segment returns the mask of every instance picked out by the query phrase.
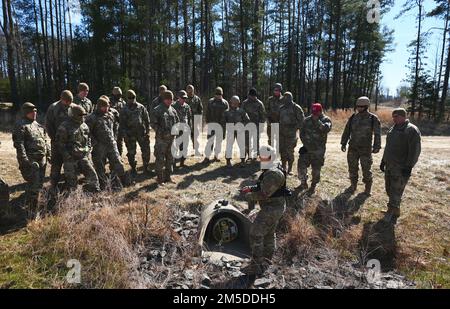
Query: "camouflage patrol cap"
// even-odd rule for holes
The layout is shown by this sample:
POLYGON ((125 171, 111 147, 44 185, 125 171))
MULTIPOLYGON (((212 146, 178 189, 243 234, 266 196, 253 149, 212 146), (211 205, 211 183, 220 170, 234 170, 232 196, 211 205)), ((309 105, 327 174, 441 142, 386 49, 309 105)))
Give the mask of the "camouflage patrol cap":
POLYGON ((189 84, 188 86, 187 84, 186 91, 190 92, 188 91, 194 92, 195 89, 193 85, 192 84, 189 84))
POLYGON ((22 106, 21 109, 24 115, 28 114, 29 113, 37 110, 35 105, 29 102, 25 102, 22 106))
POLYGON ((223 95, 223 89, 220 87, 216 87, 215 91, 215 95, 223 95))
POLYGON ((159 88, 159 93, 162 94, 166 91, 167 91, 167 86, 163 85, 160 85, 159 88))
POLYGON ((89 91, 89 87, 86 83, 82 82, 83 83, 79 83, 78 88, 78 92, 85 91, 89 91))
POLYGON ((180 90, 178 94, 178 96, 179 98, 188 99, 188 96, 186 91, 184 90, 180 90))
POLYGON ((277 90, 282 91, 283 89, 282 84, 280 83, 276 83, 274 86, 274 90, 277 90))
POLYGON ((359 98, 358 97, 356 104, 356 106, 360 106, 369 107, 370 105, 370 99, 368 97, 364 96, 359 98))
POLYGON ((80 118, 82 116, 88 115, 87 114, 85 110, 82 106, 78 105, 75 105, 70 109, 71 113, 71 117, 76 118, 80 118))
POLYGON ((130 89, 130 90, 127 91, 127 98, 132 99, 136 98, 136 93, 134 91, 130 89))
POLYGON ((69 90, 66 90, 62 91, 62 92, 60 96, 61 100, 72 102, 73 100, 73 95, 69 90))
POLYGON ((121 88, 116 86, 116 87, 113 88, 112 93, 114 95, 122 95, 122 91, 121 88))
POLYGON ((107 99, 102 96, 98 99, 97 103, 97 107, 99 108, 104 107, 109 107, 110 104, 108 99, 107 99))
POLYGON ((397 108, 393 110, 392 115, 392 116, 396 115, 404 117, 407 117, 407 113, 405 109, 403 108, 397 108))
POLYGON ((291 102, 293 99, 293 94, 290 92, 285 92, 284 95, 285 99, 289 102, 291 102))
POLYGON ((163 94, 163 99, 166 100, 173 100, 173 95, 172 91, 168 90, 166 90, 163 94))
POLYGON ((101 95, 100 98, 105 99, 109 104, 110 102, 110 98, 106 95, 101 95))

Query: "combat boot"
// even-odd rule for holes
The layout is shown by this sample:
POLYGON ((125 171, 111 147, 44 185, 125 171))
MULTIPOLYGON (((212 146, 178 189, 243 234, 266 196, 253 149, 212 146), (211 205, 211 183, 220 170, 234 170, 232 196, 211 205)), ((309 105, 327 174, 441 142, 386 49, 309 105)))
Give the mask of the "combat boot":
POLYGON ((345 193, 353 194, 357 189, 357 185, 358 181, 357 180, 351 179, 351 184, 345 191, 345 193))
POLYGON ((127 187, 131 185, 131 181, 130 176, 128 173, 126 173, 118 178, 120 179, 120 180, 123 187, 127 187))
POLYGON ((150 174, 151 172, 151 171, 148 164, 144 164, 143 167, 143 173, 146 174, 150 174))
POLYGON ((382 220, 384 223, 389 224, 395 225, 397 222, 398 217, 399 219, 400 213, 400 209, 396 207, 388 207, 388 211, 385 214, 382 220))
POLYGON ((157 182, 158 186, 164 186, 165 184, 164 179, 162 174, 158 173, 157 178, 157 182))
POLYGON ((367 182, 369 183, 365 183, 365 189, 364 194, 368 196, 372 195, 371 194, 372 182, 367 182))
POLYGON ((172 178, 170 174, 171 173, 165 172, 164 175, 164 182, 166 183, 170 183, 174 184, 176 183, 172 178))
POLYGON ((309 187, 308 193, 311 195, 315 193, 317 185, 317 183, 312 183, 310 189, 309 187))
POLYGON ((283 170, 287 171, 286 170, 287 164, 287 161, 283 161, 283 159, 281 163, 283 170))
POLYGON ((245 167, 246 160, 244 159, 246 158, 242 159, 241 158, 240 166, 241 168, 245 167))
POLYGON ((180 167, 185 167, 185 158, 181 158, 180 161, 180 167))
POLYGON ((299 187, 297 188, 301 191, 303 191, 308 189, 308 185, 306 181, 302 181, 299 187))
POLYGON ((230 168, 232 167, 231 160, 232 159, 226 159, 226 165, 229 169, 230 168))
POLYGON ((136 162, 132 162, 134 163, 130 163, 131 171, 131 176, 136 177, 137 175, 136 162))

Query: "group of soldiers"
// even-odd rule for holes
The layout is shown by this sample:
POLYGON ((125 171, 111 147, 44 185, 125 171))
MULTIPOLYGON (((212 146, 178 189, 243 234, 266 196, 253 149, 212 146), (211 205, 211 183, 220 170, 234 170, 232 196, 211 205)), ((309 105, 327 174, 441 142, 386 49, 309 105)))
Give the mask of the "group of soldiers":
MULTIPOLYGON (((263 171, 256 186, 243 188, 241 192, 253 203, 259 203, 261 207, 250 234, 254 260, 262 263, 270 259, 274 249, 276 227, 284 211, 289 191, 286 187, 286 179, 292 172, 299 135, 301 142, 297 164, 300 191, 314 192, 320 180, 321 170, 325 161, 327 137, 332 128, 331 119, 325 115, 321 103, 312 103, 310 115, 306 117, 302 108, 294 102, 292 93, 283 91, 282 85, 278 83, 273 86, 273 94, 264 105, 259 99, 256 89, 251 88, 246 99, 242 103, 238 96, 231 97, 230 104, 224 99, 223 89, 219 86, 205 108, 200 98, 196 95, 194 86, 188 85, 185 90, 178 91, 176 101, 173 92, 163 85, 159 86, 159 95, 148 105, 139 104, 134 90, 128 90, 123 99, 120 87, 114 87, 110 97, 103 94, 94 105, 88 98, 89 86, 80 82, 75 99, 70 91, 65 90, 61 93, 60 100, 49 106, 45 119, 45 127, 36 122, 37 110, 31 102, 22 105, 22 119, 17 122, 13 135, 20 170, 27 183, 27 200, 31 207, 36 207, 39 194, 43 186, 47 162, 51 163, 50 180, 52 188, 56 189, 60 181, 62 166, 64 171, 66 189, 76 189, 79 173, 85 175, 85 191, 97 192, 110 185, 115 188, 129 185, 137 173, 136 148, 138 143, 141 150, 144 173, 150 173, 150 128, 155 131, 154 153, 156 178, 159 185, 173 182, 171 175, 176 162, 173 157, 172 146, 181 151, 187 149, 188 143, 174 144, 176 137, 182 134, 173 130, 175 124, 183 124, 190 128, 195 155, 199 155, 198 130, 194 129, 195 118, 204 118, 207 124, 219 124, 225 133, 226 124, 255 124, 257 129, 256 137, 246 133, 244 150, 240 165, 248 160, 260 159, 261 163, 276 160, 269 153, 274 153, 274 128, 279 127, 278 145, 281 162, 263 171), (268 146, 260 146, 260 127, 267 122, 268 146), (126 172, 122 161, 123 143, 126 147, 128 162, 131 168, 130 173, 126 172), (311 168, 312 181, 308 186, 308 168, 311 168), (111 177, 107 176, 105 167, 109 162, 111 177), (257 145, 257 154, 253 153, 250 144, 257 145)), ((421 150, 421 138, 419 129, 408 121, 405 109, 394 109, 392 115, 395 125, 388 131, 386 144, 380 168, 385 174, 386 191, 389 197, 388 209, 383 219, 386 223, 395 224, 400 214, 401 197, 421 150)), ((372 171, 373 155, 381 151, 381 126, 378 117, 369 111, 370 99, 363 96, 356 101, 356 110, 347 123, 341 139, 341 150, 347 154, 350 185, 345 191, 352 194, 357 190, 359 165, 361 166, 366 195, 370 196, 373 180, 372 171)), ((220 144, 225 137, 224 133, 209 144, 214 153, 214 161, 219 161, 220 144)), ((208 130, 208 140, 218 134, 213 130, 208 130)), ((227 166, 231 166, 231 154, 226 153, 227 166)), ((178 163, 183 167, 187 156, 182 156, 178 163)), ((211 162, 206 150, 204 163, 211 162)), ((230 142, 235 142, 237 132, 230 142)))

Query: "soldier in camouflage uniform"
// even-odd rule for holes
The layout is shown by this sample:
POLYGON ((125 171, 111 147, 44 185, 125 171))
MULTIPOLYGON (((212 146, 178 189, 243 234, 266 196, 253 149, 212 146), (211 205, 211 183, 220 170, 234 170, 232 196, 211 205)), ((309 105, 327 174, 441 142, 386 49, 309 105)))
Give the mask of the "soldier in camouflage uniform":
MULTIPOLYGON (((192 127, 191 121, 193 119, 191 107, 187 103, 188 96, 186 92, 187 91, 181 90, 178 95, 178 100, 172 105, 173 107, 176 111, 179 117, 180 123, 182 123, 187 124, 191 129, 192 127)), ((179 146, 179 150, 182 151, 185 149, 188 149, 188 144, 180 144, 179 146)), ((180 167, 183 167, 186 158, 187 157, 183 156, 180 159, 180 167)), ((174 167, 176 166, 176 162, 174 160, 174 167)), ((179 133, 178 137, 182 135, 180 134, 179 133)))
MULTIPOLYGON (((237 96, 233 96, 230 100, 231 105, 229 110, 225 111, 224 115, 224 119, 226 124, 236 124, 240 123, 245 126, 250 120, 250 119, 246 112, 240 106, 240 98, 237 96)), ((229 167, 233 166, 231 165, 232 151, 234 142, 238 139, 238 132, 234 131, 233 133, 227 131, 227 145, 226 158, 227 166, 229 167)), ((245 162, 245 148, 241 149, 240 147, 240 152, 241 162, 242 166, 245 162)), ((241 147, 241 146, 238 142, 238 146, 241 147)))
POLYGON ((103 96, 97 101, 96 110, 86 118, 86 123, 88 126, 90 131, 92 143, 92 160, 99 179, 101 189, 105 188, 108 182, 105 169, 105 163, 108 159, 113 176, 117 176, 120 180, 120 185, 126 186, 130 184, 130 181, 126 174, 117 148, 117 144, 114 135, 115 128, 117 123, 114 114, 110 112, 110 105, 107 97, 103 96))
POLYGON ((127 105, 121 110, 120 117, 119 134, 124 137, 125 142, 127 149, 127 153, 128 161, 131 167, 133 176, 137 174, 136 167, 137 163, 135 159, 136 153, 136 143, 138 143, 141 149, 144 173, 149 173, 150 149, 150 119, 147 110, 143 105, 136 101, 136 93, 132 90, 127 90, 127 105))
POLYGON ((357 188, 358 179, 359 161, 361 165, 363 176, 363 181, 365 185, 365 194, 370 196, 372 184, 372 176, 371 167, 373 162, 372 153, 377 154, 381 148, 381 129, 380 122, 377 116, 369 112, 370 100, 366 97, 362 97, 357 100, 356 105, 357 113, 353 114, 347 123, 341 138, 341 148, 344 153, 347 149, 347 142, 349 146, 347 157, 350 181, 352 185, 345 191, 349 193, 354 193, 357 188))
MULTIPOLYGON (((108 111, 113 117, 113 125, 112 127, 113 131, 113 135, 116 142, 116 144, 119 136, 120 116, 120 114, 116 108, 111 107, 111 102, 109 97, 105 95, 103 95, 99 98, 106 100, 108 103, 108 111)), ((94 112, 99 109, 96 108, 96 109, 94 112)))
POLYGON ((47 161, 50 156, 50 147, 45 129, 36 121, 37 113, 36 106, 28 102, 22 105, 22 119, 17 122, 14 129, 12 137, 17 154, 17 159, 19 164, 19 168, 23 177, 28 184, 26 189, 27 201, 28 206, 33 210, 37 207, 39 194, 42 189, 44 181, 47 161))
POLYGON ((326 148, 327 136, 332 127, 331 119, 323 114, 321 103, 315 103, 312 107, 312 115, 305 118, 302 129, 300 133, 300 137, 303 144, 299 152, 300 154, 298 161, 298 176, 301 182, 300 189, 305 190, 308 188, 307 181, 307 169, 310 165, 312 168, 312 181, 310 191, 311 194, 315 192, 315 189, 320 180, 320 175, 321 169, 324 164, 326 148))
POLYGON ((267 129, 267 133, 268 137, 269 145, 272 145, 271 127, 272 123, 279 123, 279 109, 283 102, 283 98, 282 93, 283 89, 281 84, 280 83, 276 83, 274 87, 273 94, 273 96, 269 97, 267 103, 266 107, 268 124, 267 129))
MULTIPOLYGON (((215 89, 215 96, 208 101, 207 109, 206 114, 206 124, 215 123, 220 124, 222 128, 222 140, 225 135, 225 123, 224 114, 229 108, 229 104, 223 97, 223 90, 220 86, 215 89)), ((214 141, 211 145, 211 152, 214 148, 214 161, 220 161, 218 158, 220 146, 216 145, 214 141)), ((216 132, 213 131, 213 133, 207 135, 208 140, 213 137, 215 138, 216 132)), ((205 158, 204 163, 209 163, 209 159, 205 153, 205 158)))
MULTIPOLYGON (((112 91, 112 95, 110 98, 110 109, 113 108, 116 110, 118 115, 120 116, 120 113, 122 109, 126 106, 126 102, 123 100, 122 95, 122 91, 120 87, 114 87, 112 91)), ((120 134, 120 129, 117 134, 116 138, 119 154, 122 155, 123 151, 123 138, 120 134)))
MULTIPOLYGON (((266 113, 264 105, 257 97, 257 93, 256 89, 252 88, 248 94, 248 98, 242 102, 242 108, 248 115, 251 123, 255 124, 257 129, 257 134, 256 141, 252 140, 253 145, 259 150, 260 136, 260 124, 266 123, 266 113)), ((246 156, 250 159, 256 159, 252 156, 255 154, 250 153, 250 136, 248 132, 246 132, 246 156)), ((259 155, 259 153, 256 154, 259 155)))
POLYGON ((149 116, 153 113, 154 109, 158 106, 164 104, 164 94, 167 90, 167 86, 163 85, 162 85, 160 86, 159 87, 159 95, 153 99, 151 103, 149 104, 147 109, 148 111, 149 116))
POLYGON ((155 153, 156 161, 155 161, 157 177, 157 181, 159 185, 163 185, 168 182, 170 183, 174 183, 171 177, 173 160, 172 151, 172 146, 174 139, 174 135, 172 135, 172 127, 176 124, 180 122, 180 120, 176 110, 172 107, 173 99, 173 93, 170 91, 166 91, 163 96, 165 104, 157 106, 151 116, 151 127, 156 131, 155 153))
POLYGON ((64 167, 67 189, 72 190, 76 189, 78 176, 77 167, 80 167, 82 173, 86 179, 85 190, 91 192, 100 192, 99 181, 91 160, 89 156, 92 150, 89 127, 84 121, 86 113, 81 106, 75 105, 70 111, 70 118, 62 123, 59 127, 56 134, 56 145, 63 156, 64 162, 64 167))
POLYGON ((409 122, 405 109, 400 108, 394 110, 392 114, 394 125, 387 133, 385 150, 380 167, 381 171, 385 173, 385 185, 387 194, 389 198, 388 209, 383 219, 384 222, 396 225, 397 219, 400 215, 400 206, 403 193, 411 175, 412 170, 417 162, 421 152, 421 134, 419 130, 416 126, 409 122))
POLYGON ((288 174, 292 176, 292 170, 295 157, 294 155, 294 151, 297 144, 297 131, 302 127, 304 119, 304 113, 301 107, 294 102, 293 99, 292 93, 286 92, 283 98, 283 103, 280 107, 279 112, 279 126, 280 136, 279 134, 280 141, 279 145, 282 165, 285 170, 287 165, 288 174))
POLYGON ((244 187, 241 191, 245 196, 249 203, 259 203, 260 209, 250 229, 250 244, 252 251, 253 262, 256 267, 256 273, 262 273, 272 258, 275 248, 275 234, 276 228, 285 210, 286 204, 286 198, 288 190, 286 187, 286 173, 281 166, 273 161, 268 153, 274 154, 275 150, 271 147, 267 146, 262 146, 260 150, 260 159, 262 164, 268 164, 261 167, 265 168, 259 178, 256 186, 250 187, 244 187))
POLYGON ((188 85, 186 88, 188 98, 187 101, 188 104, 191 108, 192 113, 191 126, 191 138, 193 145, 194 151, 194 155, 200 155, 198 138, 198 133, 200 133, 202 128, 201 129, 202 123, 200 123, 199 132, 197 133, 195 132, 194 125, 194 116, 197 115, 203 116, 203 104, 201 98, 195 94, 195 89, 193 85, 188 85))
POLYGON ((89 92, 89 86, 85 83, 80 83, 78 86, 78 93, 76 97, 74 99, 74 103, 78 105, 83 107, 87 114, 89 114, 93 112, 94 108, 93 104, 90 99, 86 98, 89 92))
POLYGON ((65 121, 69 119, 68 113, 70 109, 77 105, 72 104, 73 96, 71 92, 65 89, 61 94, 59 101, 52 104, 49 107, 46 114, 46 127, 47 133, 51 140, 51 164, 50 179, 52 187, 55 189, 57 185, 60 180, 61 173, 61 169, 63 164, 63 159, 62 154, 59 149, 56 145, 56 133, 59 126, 65 121))

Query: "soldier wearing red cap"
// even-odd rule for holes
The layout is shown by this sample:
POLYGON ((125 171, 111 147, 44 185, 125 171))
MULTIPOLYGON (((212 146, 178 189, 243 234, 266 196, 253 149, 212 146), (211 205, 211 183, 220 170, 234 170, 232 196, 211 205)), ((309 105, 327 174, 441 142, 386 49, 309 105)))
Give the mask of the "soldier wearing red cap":
POLYGON ((320 175, 321 169, 324 164, 324 160, 326 149, 327 136, 332 127, 331 119, 323 114, 322 106, 319 102, 312 105, 312 114, 306 118, 305 118, 302 129, 300 133, 300 137, 303 144, 299 152, 300 154, 298 162, 298 176, 301 182, 300 188, 305 191, 308 187, 307 182, 307 170, 310 165, 312 169, 312 181, 310 191, 310 193, 314 193, 316 187, 320 180, 320 175))

